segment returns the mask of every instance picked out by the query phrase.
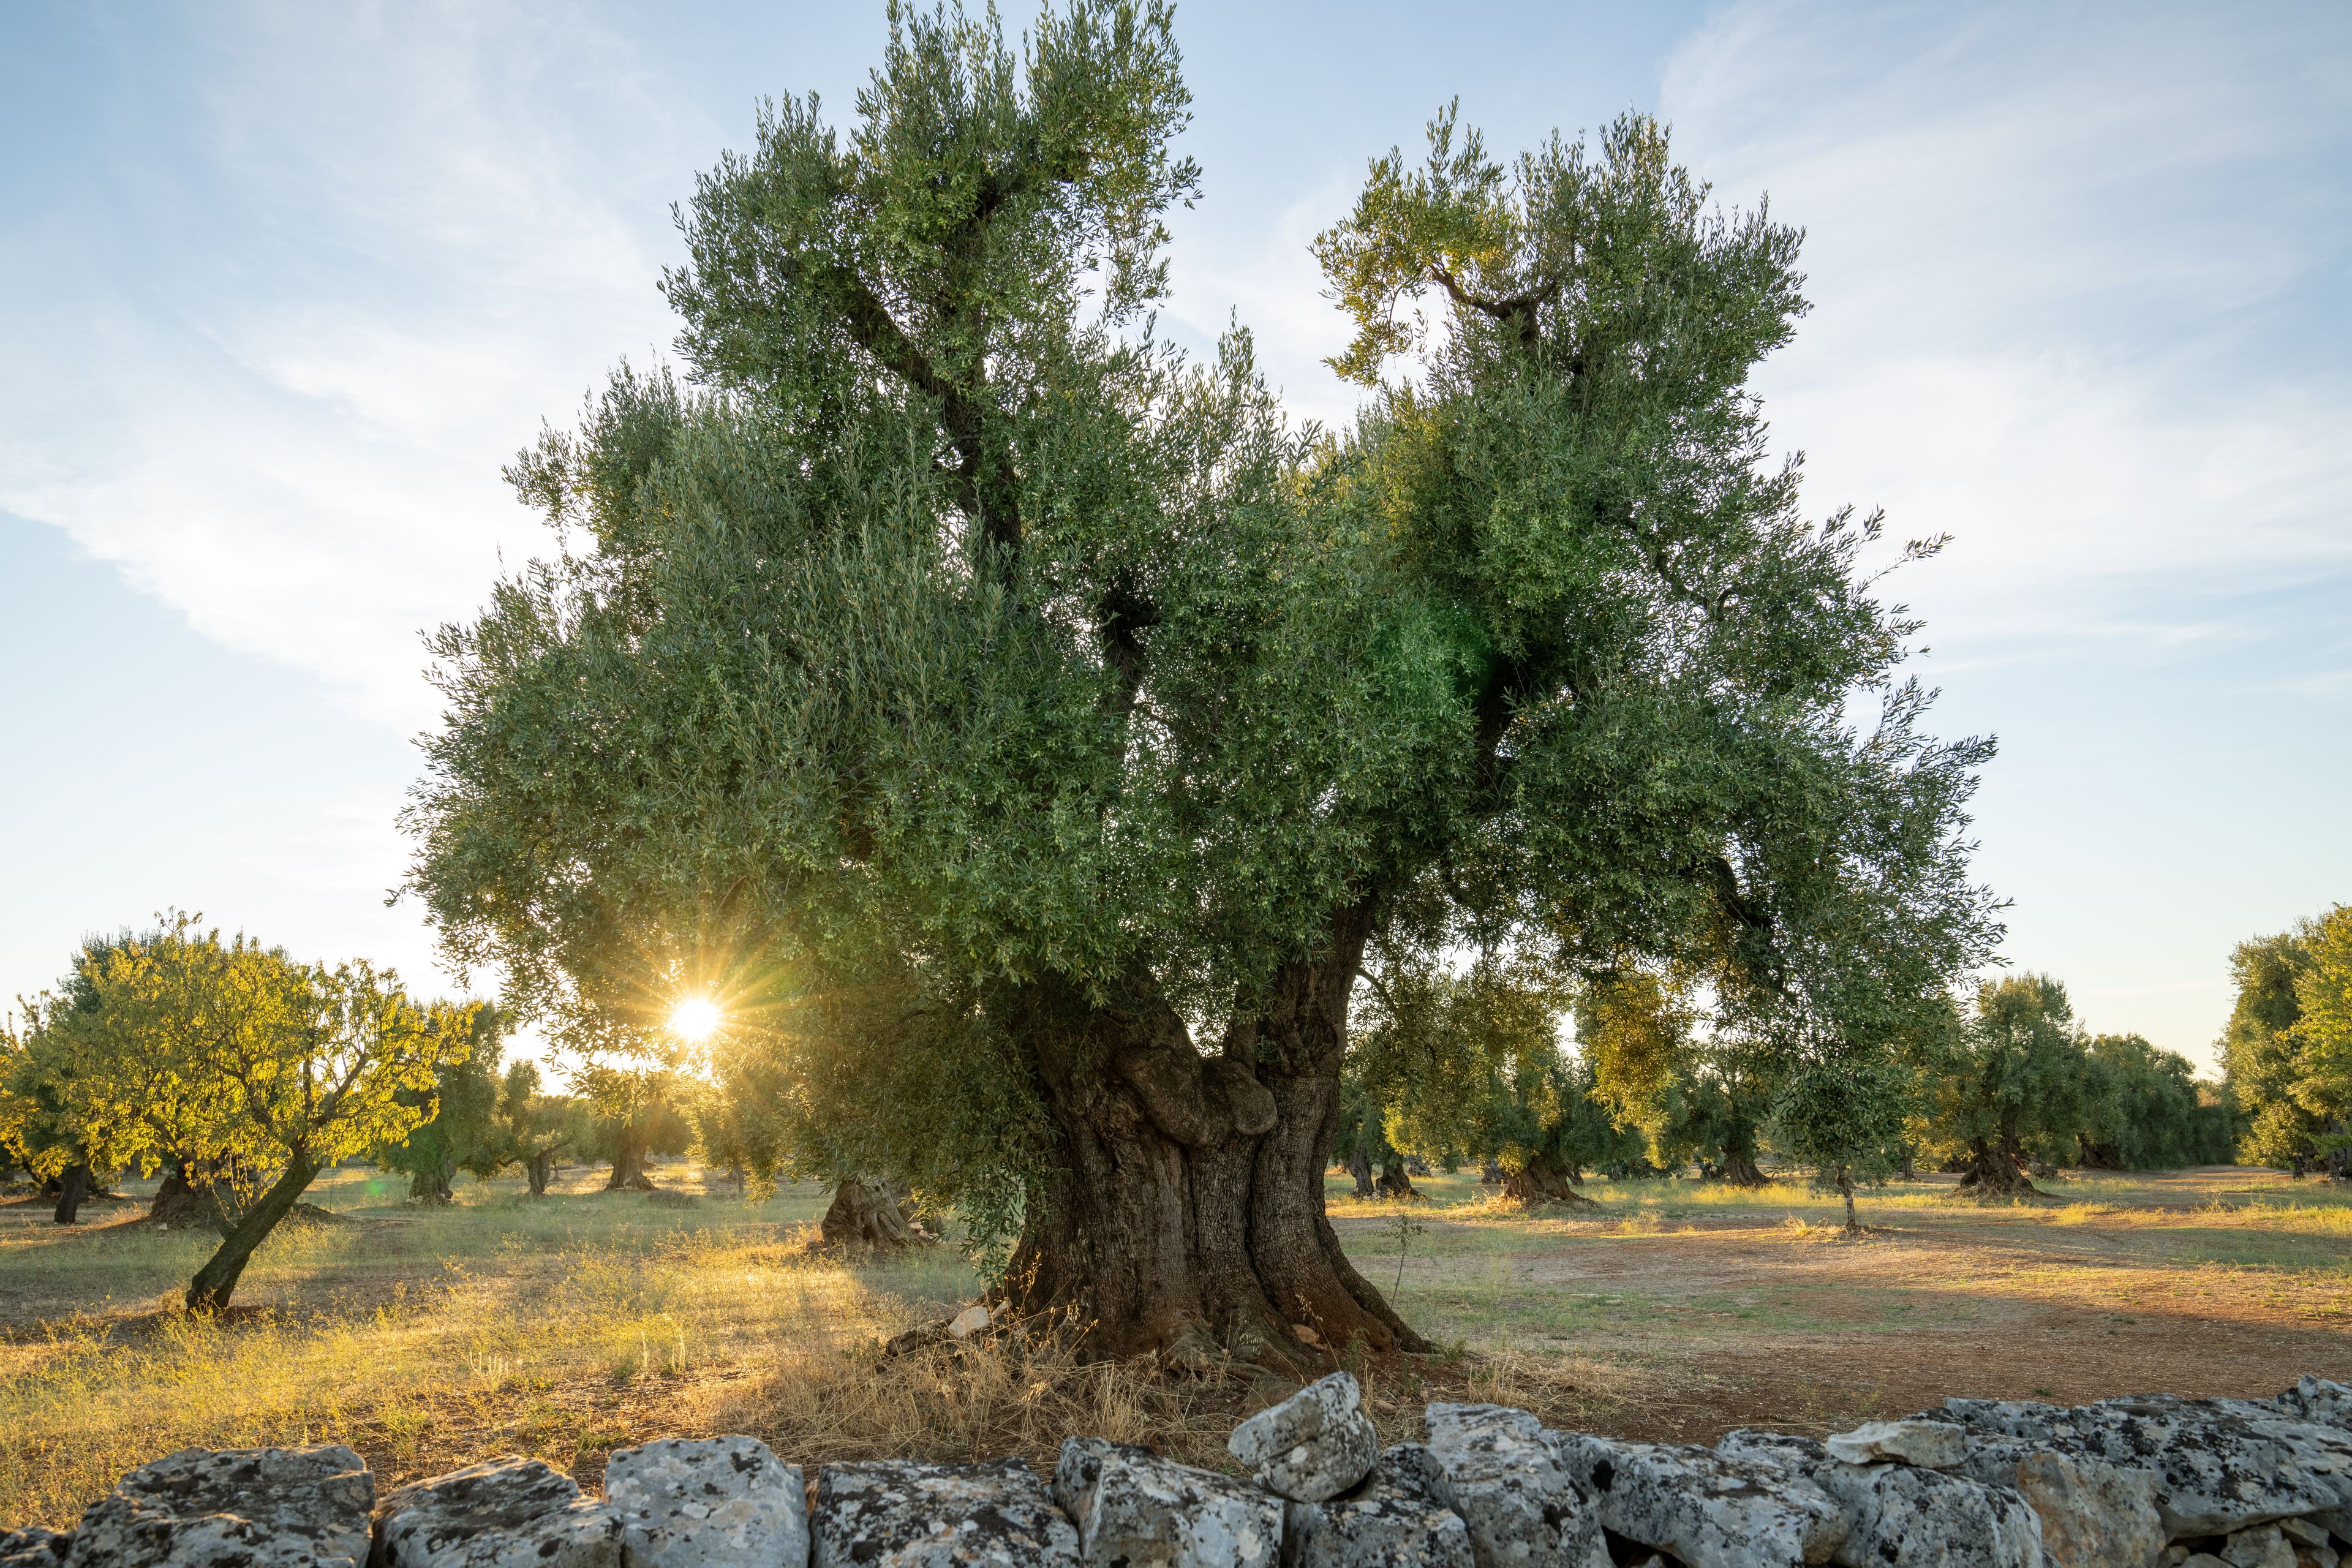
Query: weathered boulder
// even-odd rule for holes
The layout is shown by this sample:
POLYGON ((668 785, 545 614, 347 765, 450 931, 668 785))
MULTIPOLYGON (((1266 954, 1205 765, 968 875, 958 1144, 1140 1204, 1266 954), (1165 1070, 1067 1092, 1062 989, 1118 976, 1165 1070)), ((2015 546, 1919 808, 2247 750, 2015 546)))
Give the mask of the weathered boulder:
POLYGON ((505 1456, 411 1484, 387 1496, 376 1512, 383 1568, 620 1568, 621 1521, 603 1500, 583 1498, 574 1479, 539 1460, 505 1456))
POLYGON ((2178 1540, 2231 1533, 2294 1515, 2323 1515, 2352 1506, 2352 1435, 2278 1414, 2265 1403, 2152 1396, 2065 1408, 1948 1399, 1945 1410, 1973 1432, 2017 1437, 2069 1456, 2084 1456, 2147 1473, 2155 1481, 2152 1500, 2169 1538, 2178 1540))
POLYGON ((1951 1468, 1959 1463, 1966 1448, 1965 1433, 1950 1422, 1914 1419, 1867 1423, 1851 1432, 1831 1436, 1822 1444, 1830 1457, 1845 1463, 1860 1465, 1889 1461, 1937 1469, 1951 1468))
POLYGON ((1476 1568, 1610 1568, 1611 1562, 1599 1514, 1561 1460, 1558 1435, 1546 1432, 1533 1415, 1502 1405, 1440 1404, 1426 1406, 1428 1475, 1433 1494, 1465 1521, 1476 1568))
POLYGON ((1985 1484, 2014 1489, 2033 1509, 2040 1521, 2044 1552, 2055 1568, 2152 1568, 2164 1553, 2168 1537, 2156 1504, 2157 1478, 2147 1470, 2112 1464, 2085 1453, 2063 1453, 2019 1438, 1973 1437, 1958 1472, 1985 1484))
POLYGON ((1028 1467, 1018 1458, 961 1466, 898 1460, 830 1466, 819 1470, 812 1527, 814 1568, 930 1568, 987 1564, 1008 1568, 1042 1568, 1079 1563, 1077 1532, 1028 1467))
POLYGON ((1053 1482, 1054 1498, 1076 1528, 1080 1558, 1089 1564, 1127 1564, 1129 1568, 1273 1568, 1281 1552, 1284 1506, 1280 1499, 1244 1481, 1163 1458, 1150 1449, 1094 1437, 1074 1437, 1064 1444, 1053 1482))
POLYGON ((1619 1536, 1673 1555, 1692 1568, 1784 1568, 1830 1563, 1844 1534, 1845 1514, 1840 1505, 1793 1467, 1768 1457, 1690 1447, 1618 1442, 1581 1434, 1551 1433, 1570 1477, 1592 1498, 1602 1526, 1619 1536))
POLYGON ((605 1466, 604 1489, 607 1502, 620 1519, 625 1568, 803 1568, 810 1551, 804 1485, 800 1466, 782 1464, 765 1444, 749 1436, 732 1436, 710 1439, 666 1439, 613 1452, 605 1466))
POLYGON ((1285 1568, 1475 1568, 1475 1556, 1465 1520, 1440 1500, 1438 1466, 1423 1445, 1396 1445, 1383 1451, 1368 1478, 1352 1491, 1320 1504, 1291 1503, 1286 1506, 1283 1551, 1285 1568))
POLYGON ((2219 1556, 2232 1568, 2295 1568, 2295 1552, 2281 1530, 2273 1524, 2237 1532, 2228 1537, 2219 1556))
POLYGON ((58 1532, 38 1526, 29 1526, 16 1531, 0 1531, 0 1568, 58 1568, 67 1562, 74 1539, 72 1531, 58 1532))
POLYGON ((1360 1386, 1351 1375, 1343 1372, 1322 1378, 1297 1394, 1243 1422, 1229 1437, 1228 1451, 1254 1469, 1258 1484, 1289 1500, 1318 1503, 1354 1487, 1370 1472, 1381 1451, 1377 1431, 1362 1407, 1360 1386))
POLYGON ((2296 1387, 2281 1394, 2274 1402, 2284 1412, 2305 1419, 2345 1430, 2352 1430, 2352 1386, 2307 1375, 2299 1380, 2296 1387))
MULTIPOLYGON (((1844 1526, 1832 1561, 1847 1568, 2040 1568, 2043 1555, 2040 1521, 2021 1496, 2008 1488, 1990 1486, 1946 1470, 1900 1463, 1852 1464, 1839 1457, 1839 1438, 1821 1442, 1742 1428, 1726 1436, 1717 1451, 1737 1458, 1777 1462, 1815 1484, 1843 1510, 1844 1526)), ((1946 1424, 1941 1430, 1958 1439, 1959 1429, 1946 1424)), ((1923 1442, 1924 1451, 1942 1452, 1923 1442)))
POLYGON ((341 1444, 292 1448, 183 1450, 134 1469, 85 1512, 66 1561, 78 1568, 210 1568, 218 1563, 245 1568, 363 1568, 370 1552, 369 1516, 374 1501, 374 1480, 355 1451, 341 1444))

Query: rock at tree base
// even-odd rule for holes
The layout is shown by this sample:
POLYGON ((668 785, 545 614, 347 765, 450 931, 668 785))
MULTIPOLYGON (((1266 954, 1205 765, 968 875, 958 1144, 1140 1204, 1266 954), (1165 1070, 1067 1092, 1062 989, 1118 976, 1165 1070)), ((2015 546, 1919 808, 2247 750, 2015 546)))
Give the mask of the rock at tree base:
POLYGON ((132 1470, 84 1514, 67 1561, 78 1568, 210 1568, 216 1563, 236 1563, 241 1568, 364 1568, 370 1550, 368 1518, 374 1500, 373 1479, 356 1452, 341 1444, 306 1447, 180 1451, 132 1470))
POLYGON ((1381 1452, 1377 1430, 1362 1409, 1360 1386, 1350 1373, 1339 1373, 1322 1378, 1294 1395, 1243 1422, 1229 1437, 1228 1450, 1255 1469, 1257 1483, 1288 1500, 1311 1503, 1324 1501, 1359 1484, 1371 1469, 1381 1452))
POLYGON ((1476 1568, 1612 1568, 1600 1518, 1561 1460, 1554 1434, 1546 1433, 1534 1415, 1507 1407, 1489 1405, 1431 1404, 1425 1412, 1431 1489, 1436 1497, 1465 1521, 1476 1568))
POLYGON ((615 1451, 607 1461, 604 1480, 607 1503, 621 1520, 623 1556, 627 1568, 803 1568, 810 1552, 805 1495, 801 1468, 781 1463, 764 1443, 746 1436, 709 1439, 666 1439, 615 1451))
POLYGON ((812 1527, 814 1568, 935 1568, 985 1564, 1006 1568, 1038 1568, 1079 1563, 1076 1531, 1027 1466, 1017 1458, 962 1466, 897 1460, 832 1466, 819 1470, 812 1527))
POLYGON ((1689 1447, 1618 1442, 1581 1434, 1550 1433, 1570 1476, 1592 1498, 1601 1522, 1610 1532, 1675 1556, 1692 1568, 1788 1568, 1830 1562, 1844 1533, 1844 1510, 1801 1474, 1775 1460, 1689 1447))
POLYGON ((58 1568, 67 1562, 74 1539, 73 1533, 54 1531, 38 1525, 15 1531, 0 1531, 0 1568, 58 1568))
POLYGON ((1850 1464, 1862 1465, 1888 1461, 1939 1469, 1951 1468, 1960 1462, 1966 1448, 1965 1434, 1949 1422, 1907 1419, 1865 1424, 1853 1431, 1827 1437, 1822 1445, 1831 1458, 1850 1464))
POLYGON ((1246 1482, 1162 1458, 1149 1448, 1081 1436, 1065 1442, 1053 1481, 1054 1499, 1076 1527, 1080 1558, 1088 1564, 1125 1564, 1129 1568, 1275 1568, 1283 1540, 1283 1503, 1246 1482))
POLYGON ((1473 1568, 1475 1561, 1465 1520, 1438 1498, 1438 1466, 1423 1445, 1397 1445, 1383 1451, 1370 1476, 1355 1490, 1320 1504, 1291 1503, 1286 1508, 1283 1547, 1284 1568, 1473 1568))
POLYGON ((389 1496, 379 1510, 384 1568, 620 1568, 621 1520, 602 1500, 583 1499, 573 1479, 538 1460, 509 1457, 484 1462, 403 1488, 389 1496))
POLYGON ((1841 1539, 1831 1560, 1843 1568, 2041 1568, 2044 1555, 2041 1522, 2024 1498, 2012 1489, 1986 1484, 1939 1469, 1889 1462, 1856 1464, 1839 1458, 1836 1438, 1823 1442, 1742 1428, 1726 1436, 1717 1451, 1737 1458, 1776 1462, 1820 1488, 1842 1510, 1841 1539))

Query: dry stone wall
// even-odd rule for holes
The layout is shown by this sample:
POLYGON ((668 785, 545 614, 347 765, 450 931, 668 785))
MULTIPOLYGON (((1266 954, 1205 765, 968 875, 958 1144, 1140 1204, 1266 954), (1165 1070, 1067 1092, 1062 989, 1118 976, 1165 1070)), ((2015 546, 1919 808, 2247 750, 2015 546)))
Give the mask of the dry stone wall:
POLYGON ((958 1465, 900 1460, 822 1466, 811 1479, 750 1436, 664 1440, 612 1455, 602 1498, 538 1460, 496 1459, 378 1495, 372 1474, 347 1447, 182 1452, 141 1466, 88 1510, 76 1531, 0 1531, 0 1568, 2336 1568, 2352 1542, 2352 1389, 2312 1377, 2271 1400, 2116 1399, 2077 1407, 1968 1400, 1820 1440, 1743 1428, 1711 1447, 1627 1442, 1545 1428, 1533 1414, 1496 1405, 1432 1404, 1425 1443, 1380 1446, 1354 1380, 1341 1373, 1242 1423, 1229 1445, 1248 1479, 1178 1464, 1142 1447, 1084 1436, 1068 1441, 1049 1481, 1018 1460, 958 1465))

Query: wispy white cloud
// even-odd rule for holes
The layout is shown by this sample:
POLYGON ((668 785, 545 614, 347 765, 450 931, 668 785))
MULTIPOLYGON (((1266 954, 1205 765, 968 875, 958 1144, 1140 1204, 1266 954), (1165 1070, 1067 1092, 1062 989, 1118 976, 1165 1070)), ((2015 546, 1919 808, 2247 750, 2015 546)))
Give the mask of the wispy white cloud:
POLYGON ((315 671, 368 712, 408 729, 430 715, 418 632, 479 603, 504 546, 513 555, 540 547, 531 521, 504 492, 498 468, 548 415, 562 420, 618 352, 656 353, 673 329, 652 285, 668 245, 667 200, 721 141, 716 127, 646 76, 625 41, 571 16, 509 7, 255 7, 184 18, 196 68, 156 80, 168 52, 144 47, 122 61, 136 90, 162 95, 178 145, 16 230, 0 249, 0 288, 47 306, 0 329, 10 360, 47 367, 0 393, 0 506, 56 525, 217 640, 315 671))
POLYGON ((1725 10, 1676 49, 1663 73, 1662 100, 1684 155, 1742 205, 1768 188, 1777 216, 1804 225, 1815 314, 1759 380, 1783 442, 1810 449, 1811 494, 1886 506, 1897 533, 1953 532, 1948 557, 1910 583, 1945 641, 2125 623, 2156 580, 2282 582, 2304 568, 2352 565, 2352 377, 2313 341, 2315 328, 2346 333, 2346 303, 2330 297, 2352 224, 2352 199, 2337 174, 2352 146, 2352 14, 2322 5, 2223 12, 2194 7, 1989 5, 1958 13, 1797 0, 1754 0, 1725 10))

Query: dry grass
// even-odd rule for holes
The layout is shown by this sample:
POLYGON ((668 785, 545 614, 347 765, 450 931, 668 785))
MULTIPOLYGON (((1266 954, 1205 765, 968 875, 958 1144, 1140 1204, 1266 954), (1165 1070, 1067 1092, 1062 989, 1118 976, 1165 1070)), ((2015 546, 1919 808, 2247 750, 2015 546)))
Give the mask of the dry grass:
MULTIPOLYGON (((1051 1342, 1010 1342, 884 1359, 877 1340, 971 1299, 979 1282, 953 1254, 849 1262, 810 1250, 814 1189, 751 1205, 709 1191, 682 1208, 579 1189, 533 1204, 505 1184, 467 1186, 455 1210, 403 1208, 396 1186, 365 1172, 339 1172, 322 1195, 349 1223, 281 1234, 255 1260, 233 1313, 213 1322, 168 1306, 210 1240, 126 1220, 60 1233, 29 1208, 0 1209, 0 1523, 68 1521, 130 1465, 178 1447, 347 1440, 394 1482, 504 1452, 535 1455, 593 1480, 612 1448, 660 1435, 749 1431, 801 1462, 898 1455, 956 1458, 1020 1454, 1045 1464, 1075 1431, 1148 1442, 1196 1463, 1221 1464, 1232 1421, 1276 1391, 1244 1378, 1174 1379, 1077 1361, 1051 1342)), ((1360 1368, 1386 1436, 1413 1436, 1428 1398, 1491 1399, 1535 1409, 1550 1421, 1635 1436, 1701 1437, 1744 1421, 1811 1430, 1963 1392, 2089 1397, 2137 1389, 2265 1393, 2303 1371, 2352 1377, 2352 1273, 2344 1247, 2352 1205, 2323 1188, 2242 1172, 2064 1182, 2065 1202, 2024 1207, 1955 1204, 1937 1186, 1871 1194, 1867 1239, 1845 1240, 1835 1200, 1790 1184, 1748 1192, 1686 1184, 1593 1184, 1601 1208, 1527 1214, 1496 1205, 1466 1177, 1434 1177, 1421 1205, 1333 1204, 1335 1222, 1358 1263, 1446 1353, 1360 1368)), ((664 1181, 698 1188, 698 1174, 673 1167, 664 1181)))

